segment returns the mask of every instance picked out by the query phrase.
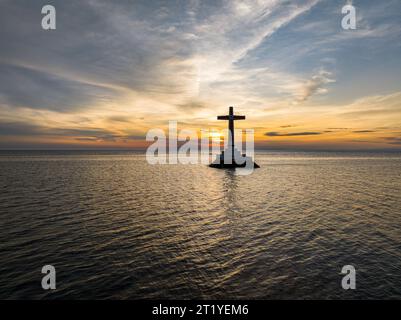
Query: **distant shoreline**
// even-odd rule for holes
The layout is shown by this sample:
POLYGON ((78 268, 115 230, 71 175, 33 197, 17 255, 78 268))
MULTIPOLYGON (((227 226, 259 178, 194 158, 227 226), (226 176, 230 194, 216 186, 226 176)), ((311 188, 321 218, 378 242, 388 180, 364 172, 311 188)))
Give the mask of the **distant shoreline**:
MULTIPOLYGON (((64 152, 71 153, 111 153, 115 152, 120 153, 126 153, 145 154, 147 150, 141 149, 0 149, 0 154, 15 152, 16 153, 24 153, 28 152, 37 153, 60 153, 64 152)), ((299 153, 360 153, 378 153, 401 154, 401 149, 370 149, 358 150, 316 149, 255 149, 255 153, 280 153, 284 152, 299 153)))

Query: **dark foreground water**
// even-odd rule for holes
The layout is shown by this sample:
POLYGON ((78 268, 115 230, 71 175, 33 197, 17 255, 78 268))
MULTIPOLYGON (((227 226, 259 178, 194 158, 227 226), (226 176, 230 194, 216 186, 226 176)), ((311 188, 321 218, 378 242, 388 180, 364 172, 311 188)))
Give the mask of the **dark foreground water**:
POLYGON ((117 152, 100 154, 73 152, 33 153, 25 152, 12 154, 3 152, 0 156, 0 299, 38 298, 102 298, 125 299, 148 298, 294 298, 298 299, 321 298, 401 298, 401 154, 291 153, 277 152, 257 154, 257 162, 262 166, 251 175, 238 176, 229 171, 209 168, 204 165, 148 165, 143 155, 117 152), (45 292, 41 287, 41 267, 47 264, 55 265, 57 273, 57 290, 45 292), (357 273, 357 289, 345 291, 341 287, 341 267, 348 264, 355 266, 357 273))

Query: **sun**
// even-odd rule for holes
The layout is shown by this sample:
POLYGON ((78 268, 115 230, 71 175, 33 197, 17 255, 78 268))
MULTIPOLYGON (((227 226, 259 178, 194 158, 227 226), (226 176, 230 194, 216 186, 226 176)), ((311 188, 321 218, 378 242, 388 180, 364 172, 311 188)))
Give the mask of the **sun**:
POLYGON ((222 132, 213 130, 209 132, 209 137, 213 140, 217 141, 219 140, 223 140, 224 138, 224 134, 222 132))

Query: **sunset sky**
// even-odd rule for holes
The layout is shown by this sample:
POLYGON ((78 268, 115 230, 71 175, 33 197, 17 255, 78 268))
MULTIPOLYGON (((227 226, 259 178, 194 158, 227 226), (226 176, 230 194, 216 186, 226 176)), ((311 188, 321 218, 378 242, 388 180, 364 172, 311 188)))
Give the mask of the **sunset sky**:
POLYGON ((177 1, 35 0, 0 0, 0 149, 127 148, 144 148, 146 132, 153 128, 166 128, 169 120, 176 120, 180 129, 224 128, 227 123, 216 120, 216 116, 228 113, 228 106, 233 105, 237 114, 246 115, 247 120, 238 122, 237 128, 255 128, 256 147, 268 149, 401 149, 401 1, 353 1, 357 14, 357 30, 343 30, 341 9, 348 1, 317 0, 295 1, 177 1), (53 4, 57 11, 57 30, 41 29, 41 7, 46 4, 53 4))

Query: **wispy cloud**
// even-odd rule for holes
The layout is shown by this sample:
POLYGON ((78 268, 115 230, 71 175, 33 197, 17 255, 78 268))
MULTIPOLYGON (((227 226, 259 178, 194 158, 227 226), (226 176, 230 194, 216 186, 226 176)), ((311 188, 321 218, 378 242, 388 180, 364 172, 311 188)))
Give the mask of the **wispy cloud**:
POLYGON ((340 110, 339 115, 346 118, 359 119, 386 118, 390 117, 394 119, 400 119, 401 115, 401 92, 396 92, 391 94, 386 95, 382 95, 368 96, 357 100, 349 105, 345 107, 340 110))
POLYGON ((18 136, 63 137, 73 138, 82 141, 112 141, 135 140, 144 140, 146 136, 139 134, 121 133, 119 134, 112 131, 100 128, 55 128, 20 122, 0 122, 0 135, 5 136, 18 136))
POLYGON ((328 89, 324 86, 328 84, 336 81, 332 78, 332 73, 324 70, 320 70, 317 74, 313 75, 308 81, 307 80, 301 88, 300 93, 298 97, 298 101, 305 101, 310 97, 315 94, 322 94, 327 93, 328 89))
POLYGON ((267 132, 266 131, 265 136, 274 137, 287 137, 300 136, 304 136, 319 135, 323 133, 321 132, 301 132, 287 133, 271 132, 267 132))

